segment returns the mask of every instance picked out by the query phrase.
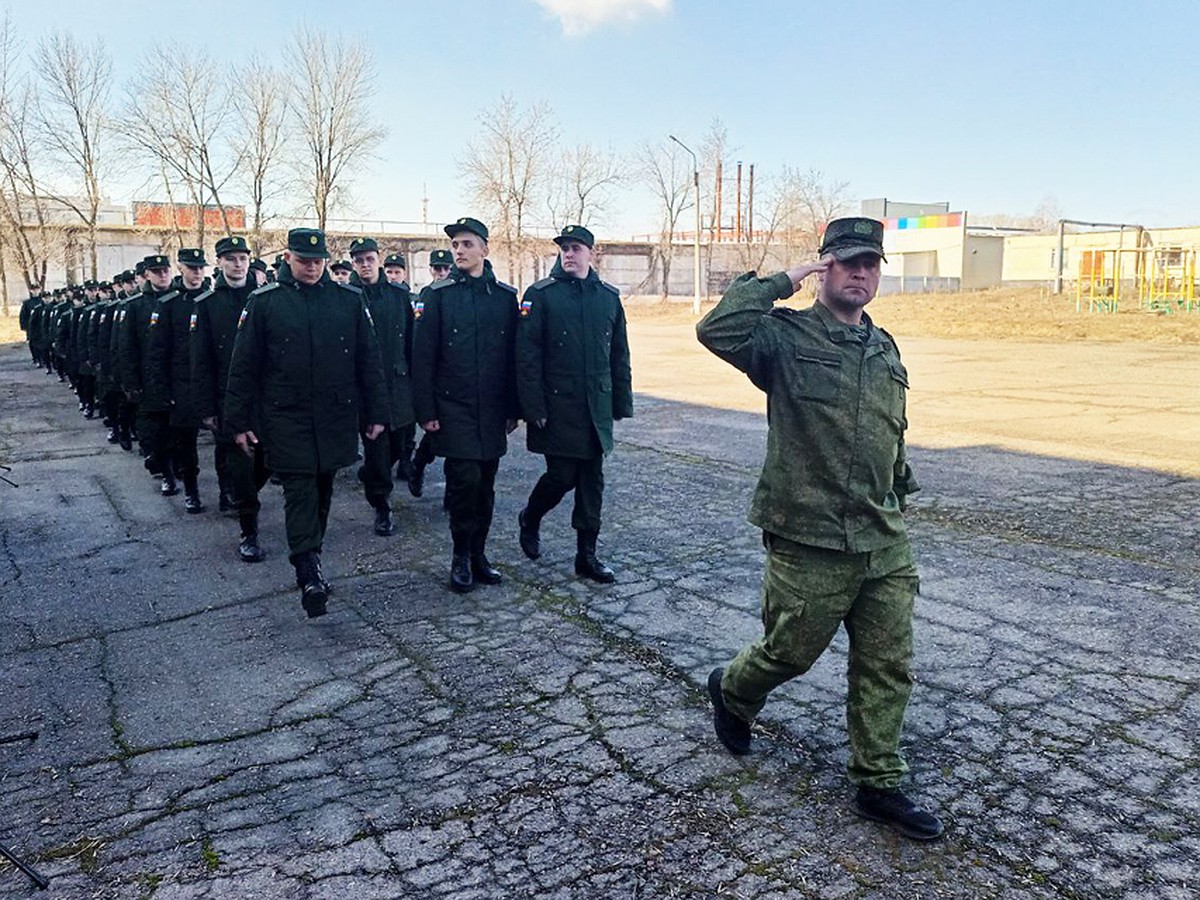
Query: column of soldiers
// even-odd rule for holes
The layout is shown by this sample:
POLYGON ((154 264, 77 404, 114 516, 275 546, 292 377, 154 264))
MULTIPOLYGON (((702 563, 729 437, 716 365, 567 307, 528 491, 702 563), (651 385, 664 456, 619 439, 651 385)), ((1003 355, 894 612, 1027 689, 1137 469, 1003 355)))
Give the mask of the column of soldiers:
POLYGON ((380 537, 396 533, 392 494, 398 480, 417 498, 423 495, 426 469, 438 456, 444 459, 450 542, 449 588, 459 593, 503 580, 488 555, 498 467, 519 419, 528 422, 527 448, 546 457, 546 468, 519 516, 519 546, 530 559, 540 558, 542 519, 570 492, 575 491, 576 573, 609 584, 615 573, 596 557, 603 487, 602 458, 612 450, 613 421, 633 414, 629 354, 619 292, 599 279, 594 268, 594 236, 583 226, 569 226, 555 239, 561 255, 552 272, 520 297, 491 270, 487 226, 468 216, 444 228, 452 247, 430 252, 430 283, 417 297, 409 286, 404 256, 383 253, 376 239, 364 235, 349 242, 349 261, 329 263, 325 234, 315 229, 293 229, 272 273, 241 236, 224 236, 215 246, 216 266, 210 279, 204 248, 180 248, 174 260, 154 253, 111 281, 31 296, 20 312, 33 361, 72 386, 85 417, 102 415, 110 441, 131 452, 135 443, 162 496, 183 495, 187 513, 202 513, 198 432, 211 431, 219 510, 239 518, 238 558, 251 564, 266 558, 258 537, 259 493, 272 477, 283 489, 288 550, 305 612, 312 618, 325 613, 330 589, 320 562, 337 470, 361 460, 357 474, 380 537))

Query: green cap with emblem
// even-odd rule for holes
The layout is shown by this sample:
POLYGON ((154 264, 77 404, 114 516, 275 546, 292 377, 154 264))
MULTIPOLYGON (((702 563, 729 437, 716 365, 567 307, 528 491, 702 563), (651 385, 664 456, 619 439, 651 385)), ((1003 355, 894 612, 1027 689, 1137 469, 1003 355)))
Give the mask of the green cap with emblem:
POLYGON ((443 249, 435 249, 430 252, 429 267, 437 267, 441 266, 448 267, 452 266, 453 262, 451 251, 443 249))
POLYGON ((260 271, 265 273, 268 268, 266 261, 257 257, 251 260, 249 267, 250 269, 260 271))
POLYGON ((228 253, 235 252, 242 252, 249 253, 249 246, 246 238, 239 236, 226 236, 216 242, 215 253, 218 258, 228 253))
POLYGON ((330 265, 331 271, 344 271, 349 272, 353 271, 353 267, 349 260, 337 260, 330 265))
POLYGON ((177 261, 181 264, 191 267, 202 267, 207 264, 205 258, 203 250, 198 248, 182 248, 178 250, 177 261))
POLYGON ((170 263, 168 257, 162 254, 153 254, 145 257, 142 262, 143 271, 160 268, 170 268, 170 263))
POLYGON ((303 259, 328 259, 329 255, 326 245, 325 233, 321 230, 310 228, 293 228, 288 233, 288 239, 287 248, 293 255, 303 259))
POLYGON ((488 227, 478 220, 470 217, 463 217, 450 224, 446 225, 443 230, 448 236, 452 238, 456 235, 465 231, 476 235, 486 242, 488 239, 488 227))
POLYGON ((384 261, 384 267, 394 267, 407 268, 406 261, 402 254, 396 253, 388 255, 384 261))
POLYGON ((589 249, 594 248, 595 240, 594 236, 590 230, 581 225, 567 225, 557 237, 552 240, 561 247, 565 243, 571 241, 577 242, 586 245, 589 249))
POLYGON ((357 253, 378 252, 379 248, 376 239, 369 237, 357 237, 350 241, 349 252, 352 257, 357 253))
POLYGON ((883 248, 883 240, 884 228, 883 223, 874 219, 862 217, 849 217, 832 220, 827 226, 819 250, 820 257, 831 253, 837 260, 842 261, 864 254, 873 254, 886 260, 883 248))

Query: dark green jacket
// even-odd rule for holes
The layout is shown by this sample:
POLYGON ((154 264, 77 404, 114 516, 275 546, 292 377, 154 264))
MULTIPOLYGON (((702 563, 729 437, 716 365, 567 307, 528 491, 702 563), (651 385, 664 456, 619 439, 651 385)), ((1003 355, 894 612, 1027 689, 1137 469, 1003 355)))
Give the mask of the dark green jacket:
POLYGON ((772 306, 794 292, 786 272, 761 279, 750 273, 737 277, 718 305, 696 327, 701 344, 748 375, 753 383, 767 394, 767 455, 751 506, 750 521, 764 530, 802 544, 848 552, 868 552, 903 540, 905 532, 901 511, 905 496, 919 489, 907 463, 905 449, 907 373, 892 337, 863 316, 868 332, 865 343, 819 303, 801 311, 772 306))
POLYGON ((110 337, 110 348, 109 352, 111 376, 114 388, 124 391, 123 374, 121 362, 125 336, 124 324, 132 298, 123 297, 115 302, 113 307, 110 337))
POLYGON ((96 347, 98 386, 103 390, 110 390, 115 383, 113 368, 112 335, 115 324, 119 301, 111 300, 102 303, 96 321, 96 347))
POLYGON ((191 366, 189 333, 194 300, 209 289, 210 281, 206 277, 199 288, 192 290, 185 290, 181 278, 177 277, 172 282, 172 291, 162 297, 158 303, 159 321, 151 333, 152 338, 148 351, 155 380, 167 384, 170 409, 170 424, 180 427, 199 427, 200 419, 196 414, 191 381, 191 366))
MULTIPOLYGON (((252 278, 241 288, 230 287, 225 281, 222 272, 217 272, 212 289, 197 297, 193 308, 190 338, 190 358, 192 373, 192 387, 197 416, 202 420, 213 417, 220 418, 224 400, 239 318, 254 287, 252 278)), ((219 422, 219 430, 229 436, 233 435, 219 422)), ((258 430, 253 424, 250 430, 258 430)))
POLYGON ((557 261, 549 277, 529 286, 520 305, 516 347, 517 383, 522 414, 527 424, 527 446, 530 452, 588 459, 613 450, 613 421, 633 415, 630 357, 624 313, 617 288, 602 282, 593 269, 584 280, 570 276, 557 261), (545 428, 536 427, 536 421, 546 419, 545 428))
POLYGON ((29 340, 32 345, 40 350, 45 345, 42 324, 47 308, 46 304, 40 303, 30 311, 28 323, 28 334, 29 340))
POLYGON ((412 337, 414 320, 411 293, 403 287, 388 283, 381 269, 376 283, 369 285, 362 282, 355 273, 351 283, 361 290, 375 327, 381 355, 389 399, 391 429, 409 428, 415 421, 412 399, 411 370, 412 337))
POLYGON ((32 312, 41 302, 40 298, 36 298, 31 296, 22 303, 19 314, 19 325, 21 330, 26 333, 28 341, 29 337, 29 325, 32 312))
POLYGON ((160 300, 173 291, 169 288, 164 291, 154 291, 148 283, 142 292, 128 301, 121 327, 120 347, 118 363, 123 390, 146 412, 164 412, 170 409, 169 385, 154 368, 151 349, 160 320, 160 300))
POLYGON ((229 371, 224 410, 226 425, 234 435, 252 429, 265 446, 267 466, 276 472, 310 474, 336 470, 356 462, 360 416, 368 423, 388 425, 387 397, 376 335, 359 289, 334 283, 326 273, 316 286, 298 285, 284 265, 275 284, 264 286, 252 293, 240 319, 229 371), (261 429, 253 428, 259 412, 261 429))
POLYGON ((434 451, 442 457, 490 461, 504 455, 507 448, 507 421, 519 417, 515 380, 514 347, 517 314, 516 289, 496 280, 489 261, 482 276, 473 279, 453 267, 448 277, 424 288, 414 308, 413 393, 417 423, 438 420, 441 429, 433 434, 434 451))

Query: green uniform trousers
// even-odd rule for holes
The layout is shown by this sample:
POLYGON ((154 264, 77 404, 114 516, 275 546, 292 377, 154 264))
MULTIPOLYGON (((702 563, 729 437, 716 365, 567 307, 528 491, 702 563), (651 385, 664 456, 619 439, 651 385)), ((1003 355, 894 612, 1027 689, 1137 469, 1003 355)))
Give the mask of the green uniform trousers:
POLYGON ((528 518, 534 523, 538 522, 563 499, 568 492, 574 491, 572 525, 575 530, 595 532, 600 532, 604 482, 603 473, 603 455, 587 459, 582 459, 551 455, 546 455, 546 472, 542 475, 531 493, 526 508, 528 518))
POLYGON ((911 691, 912 617, 918 578, 907 539, 874 552, 850 553, 802 545, 768 533, 763 536, 768 549, 762 604, 764 636, 743 649, 726 669, 721 685, 726 706, 745 721, 754 721, 771 690, 808 670, 829 645, 840 624, 844 624, 849 638, 847 721, 851 754, 848 766, 849 780, 858 785, 886 789, 895 787, 908 768, 898 749, 903 719, 911 691))
POLYGON ((298 555, 311 551, 321 552, 332 500, 335 471, 313 474, 277 473, 283 488, 285 521, 290 559, 294 562, 298 555))
POLYGON ((377 509, 387 507, 393 490, 393 467, 398 463, 408 459, 406 448, 405 434, 412 429, 406 426, 399 429, 386 429, 373 440, 364 438, 362 442, 363 452, 363 463, 359 468, 357 474, 364 487, 365 498, 370 505, 377 509))

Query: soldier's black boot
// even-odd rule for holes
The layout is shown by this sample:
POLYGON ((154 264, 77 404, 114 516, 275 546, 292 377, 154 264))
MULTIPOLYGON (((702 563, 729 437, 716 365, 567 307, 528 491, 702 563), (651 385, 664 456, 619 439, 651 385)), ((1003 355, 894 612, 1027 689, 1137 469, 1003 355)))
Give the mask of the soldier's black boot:
POLYGON ((255 563, 260 562, 265 558, 265 554, 258 545, 258 517, 256 513, 244 513, 239 516, 239 523, 241 527, 241 536, 238 551, 239 558, 245 563, 255 563))
POLYGON ((751 750, 751 727, 747 722, 728 710, 724 702, 721 684, 724 672, 724 668, 718 667, 711 671, 707 680, 707 688, 713 705, 714 729, 721 743, 734 755, 747 755, 751 750))
POLYGON ((200 498, 198 489, 197 476, 193 475, 183 477, 185 497, 185 510, 190 514, 198 514, 204 512, 204 507, 200 498))
POLYGON ((120 439, 118 427, 114 426, 110 428, 106 439, 109 444, 116 444, 120 439))
POLYGON ((219 502, 219 512, 224 513, 234 511, 236 507, 230 483, 230 479, 227 475, 218 473, 219 502))
POLYGON ((502 574, 490 564, 485 552, 486 532, 480 532, 473 536, 470 549, 470 566, 473 579, 478 583, 489 585, 499 585, 502 581, 502 574))
POLYGON ((177 483, 172 461, 169 459, 164 459, 161 466, 162 470, 162 478, 160 490, 163 496, 176 496, 180 491, 177 483))
POLYGON ((529 559, 535 560, 540 557, 540 520, 534 519, 530 516, 528 506, 520 512, 518 517, 519 531, 519 543, 522 550, 529 559))
POLYGON ((418 498, 422 496, 425 477, 426 464, 423 460, 414 458, 410 466, 409 473, 407 481, 410 492, 413 496, 418 498))
POLYGON ((375 513, 374 530, 377 535, 382 536, 389 536, 395 533, 395 528, 393 515, 390 504, 386 499, 375 504, 375 513))
POLYGON ((315 618, 326 614, 327 594, 325 586, 318 573, 313 550, 293 556, 292 561, 296 571, 297 582, 300 587, 302 606, 309 618, 315 618))
POLYGON ((919 807, 906 795, 897 789, 881 789, 863 786, 858 789, 854 809, 860 817, 886 824, 905 836, 916 840, 929 841, 940 837, 944 830, 943 823, 933 814, 919 807))
POLYGON ((324 576, 323 571, 321 566, 320 551, 316 551, 313 556, 315 569, 318 578, 323 585, 328 596, 332 596, 334 592, 333 586, 324 576))
POLYGON ((453 538, 453 553, 449 585, 452 591, 459 593, 466 593, 474 589, 475 585, 470 562, 470 543, 469 538, 455 534, 453 538))
POLYGON ((596 555, 596 547, 598 532, 593 531, 577 530, 577 553, 575 559, 575 571, 577 575, 605 584, 613 583, 615 579, 615 574, 612 569, 599 560, 596 555))

